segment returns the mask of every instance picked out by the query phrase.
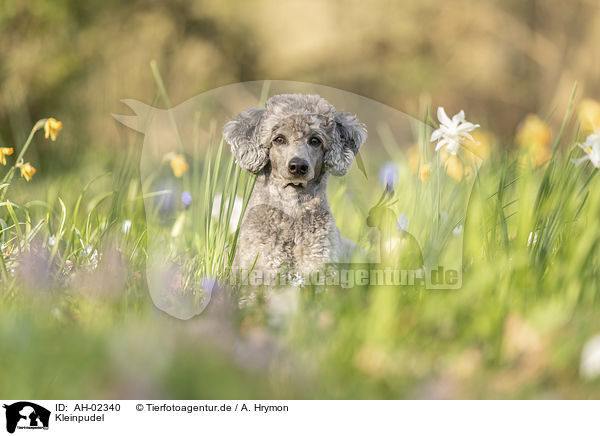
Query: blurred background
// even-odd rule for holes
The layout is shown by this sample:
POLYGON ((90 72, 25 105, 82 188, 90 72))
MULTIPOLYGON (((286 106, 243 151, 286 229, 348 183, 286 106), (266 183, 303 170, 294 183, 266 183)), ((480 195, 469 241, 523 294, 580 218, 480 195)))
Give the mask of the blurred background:
MULTIPOLYGON (((562 118, 574 81, 579 82, 579 95, 596 96, 600 93, 600 8, 595 0, 513 0, 495 1, 375 0, 367 5, 359 1, 331 2, 307 0, 234 2, 213 0, 198 1, 106 0, 99 8, 97 2, 76 0, 4 0, 0 6, 0 145, 21 143, 34 120, 50 114, 70 127, 64 131, 66 148, 52 151, 52 166, 61 171, 87 156, 81 153, 90 148, 107 147, 114 151, 123 144, 122 131, 109 114, 125 111, 119 99, 132 98, 151 104, 157 92, 148 62, 156 58, 174 106, 200 92, 240 81, 276 79, 312 82, 342 89, 380 101, 419 118, 419 98, 432 96, 432 106, 443 105, 453 114, 463 107, 470 119, 511 138, 526 113, 536 112, 555 124, 562 118)), ((38 165, 47 165, 50 151, 41 150, 38 165)))

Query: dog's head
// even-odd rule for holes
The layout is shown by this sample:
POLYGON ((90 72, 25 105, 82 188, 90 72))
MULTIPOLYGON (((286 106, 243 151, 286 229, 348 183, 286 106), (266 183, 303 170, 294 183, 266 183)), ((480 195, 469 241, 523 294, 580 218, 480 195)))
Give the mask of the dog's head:
POLYGON ((249 109, 240 113, 235 120, 229 121, 224 127, 224 138, 230 145, 237 162, 244 170, 254 173, 258 173, 268 168, 272 179, 283 187, 289 187, 295 189, 304 189, 311 181, 316 180, 326 171, 337 176, 342 176, 347 172, 358 150, 368 136, 365 127, 354 116, 344 112, 337 112, 329 102, 317 95, 283 94, 269 98, 264 109, 249 109))

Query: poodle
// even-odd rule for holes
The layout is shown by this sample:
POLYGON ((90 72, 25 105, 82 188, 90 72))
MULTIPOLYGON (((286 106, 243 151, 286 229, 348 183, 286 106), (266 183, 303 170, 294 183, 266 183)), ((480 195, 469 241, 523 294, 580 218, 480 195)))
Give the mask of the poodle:
POLYGON ((235 272, 260 272, 262 278, 293 276, 303 280, 315 271, 324 271, 327 264, 343 262, 352 249, 353 243, 342 238, 329 207, 326 192, 328 175, 341 176, 345 175, 361 145, 365 142, 367 135, 366 127, 349 113, 337 111, 329 102, 317 95, 283 94, 268 98, 264 109, 252 108, 242 112, 234 119, 225 124, 223 134, 241 168, 257 175, 253 192, 241 224, 233 266, 235 272))

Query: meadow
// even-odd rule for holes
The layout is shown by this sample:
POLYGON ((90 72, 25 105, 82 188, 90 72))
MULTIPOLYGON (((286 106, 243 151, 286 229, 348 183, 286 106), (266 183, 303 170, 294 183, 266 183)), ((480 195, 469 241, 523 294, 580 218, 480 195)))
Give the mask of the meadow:
MULTIPOLYGON (((399 218, 421 194, 406 186, 438 188, 449 183, 472 185, 465 220, 448 222, 446 231, 462 235, 462 287, 454 290, 433 290, 420 286, 295 287, 270 297, 260 294, 249 300, 223 276, 235 253, 236 223, 251 193, 253 178, 238 169, 218 133, 211 136, 204 156, 176 152, 157 165, 156 178, 169 177, 180 185, 172 192, 150 180, 140 181, 139 148, 132 147, 107 173, 90 161, 75 170, 46 176, 27 162, 32 149, 59 147, 71 126, 49 117, 34 123, 29 137, 18 145, 2 148, 0 195, 0 368, 0 395, 15 398, 598 398, 600 393, 598 347, 591 344, 582 360, 584 345, 600 331, 598 301, 600 297, 600 183, 593 158, 577 165, 572 161, 587 155, 580 145, 600 126, 600 104, 590 99, 580 100, 574 91, 560 128, 554 130, 541 116, 529 114, 510 143, 500 143, 495 133, 482 128, 474 135, 482 161, 479 171, 469 170, 467 163, 437 152, 425 135, 413 151, 396 152, 394 142, 386 142, 390 158, 367 160, 368 192, 384 193, 388 179, 377 177, 383 166, 393 164, 399 175, 389 206, 399 218), (157 241, 164 259, 179 263, 164 285, 182 293, 199 286, 205 291, 185 303, 203 307, 199 315, 182 321, 156 308, 148 289, 147 263, 151 245, 157 241)), ((341 179, 330 184, 329 198, 343 235, 365 243, 365 209, 347 213, 346 193, 351 180, 341 179)), ((409 224, 442 222, 441 211, 435 206, 412 207, 409 224)), ((438 125, 434 110, 423 107, 423 123, 433 129, 438 125)), ((169 108, 169 100, 157 74, 158 98, 169 108)))

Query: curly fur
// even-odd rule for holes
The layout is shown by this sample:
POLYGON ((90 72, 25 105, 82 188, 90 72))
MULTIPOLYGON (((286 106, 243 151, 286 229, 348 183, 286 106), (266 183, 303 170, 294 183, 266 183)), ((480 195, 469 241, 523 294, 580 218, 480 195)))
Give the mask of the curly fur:
POLYGON ((266 102, 265 109, 247 109, 225 125, 223 131, 224 138, 229 144, 237 162, 244 170, 257 174, 254 190, 241 225, 234 267, 243 271, 257 270, 270 273, 295 272, 305 275, 324 268, 327 263, 342 261, 350 243, 341 238, 328 204, 326 190, 328 174, 343 176, 348 170, 357 152, 366 139, 366 128, 353 115, 337 111, 329 102, 317 95, 285 94, 272 97, 266 102), (291 173, 290 166, 292 159, 299 159, 306 164, 306 174, 291 173))

